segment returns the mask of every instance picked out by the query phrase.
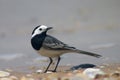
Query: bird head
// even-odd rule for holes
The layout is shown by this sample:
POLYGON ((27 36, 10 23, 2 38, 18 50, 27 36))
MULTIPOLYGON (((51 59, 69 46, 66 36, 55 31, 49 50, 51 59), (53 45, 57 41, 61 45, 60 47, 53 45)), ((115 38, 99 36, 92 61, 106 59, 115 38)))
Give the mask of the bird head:
POLYGON ((52 29, 52 27, 48 27, 44 25, 40 25, 38 26, 34 29, 32 33, 32 37, 34 37, 36 35, 40 34, 44 32, 46 32, 51 29, 52 29))

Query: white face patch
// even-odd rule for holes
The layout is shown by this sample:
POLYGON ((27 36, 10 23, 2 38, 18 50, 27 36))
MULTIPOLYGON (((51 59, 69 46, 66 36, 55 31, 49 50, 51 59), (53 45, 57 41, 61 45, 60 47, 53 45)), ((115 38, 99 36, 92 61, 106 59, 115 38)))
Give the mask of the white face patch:
POLYGON ((43 25, 39 26, 39 27, 35 29, 34 33, 32 34, 32 38, 33 37, 38 34, 40 34, 45 31, 46 31, 46 30, 48 27, 44 25, 43 25))

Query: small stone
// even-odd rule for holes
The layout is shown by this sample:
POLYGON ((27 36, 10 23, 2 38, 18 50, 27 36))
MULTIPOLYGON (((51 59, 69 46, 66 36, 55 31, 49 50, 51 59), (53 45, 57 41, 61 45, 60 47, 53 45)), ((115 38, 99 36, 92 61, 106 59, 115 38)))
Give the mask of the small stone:
POLYGON ((104 68, 106 67, 104 66, 99 66, 99 68, 103 69, 104 68))
POLYGON ((1 78, 0 80, 11 80, 13 79, 7 78, 1 78))
POLYGON ((43 70, 37 70, 36 73, 39 74, 43 72, 43 70))
POLYGON ((24 76, 19 80, 35 80, 32 78, 28 78, 24 76))
POLYGON ((74 76, 72 77, 71 78, 70 80, 85 80, 81 77, 74 76))
POLYGON ((14 71, 11 69, 5 69, 6 71, 10 72, 14 71))
POLYGON ((10 73, 9 72, 1 71, 0 72, 0 77, 6 77, 10 75, 10 73))
POLYGON ((24 76, 22 77, 21 78, 20 80, 29 80, 24 76))
POLYGON ((62 77, 61 80, 70 80, 70 77, 62 77))
MULTIPOLYGON (((77 80, 89 80, 87 76, 81 73, 77 73, 75 76, 75 77, 78 77, 79 79, 77 79, 77 80)), ((76 80, 76 79, 75 80, 76 80)))
POLYGON ((58 80, 58 75, 56 73, 52 73, 50 74, 49 74, 47 78, 50 80, 58 80))
POLYGON ((26 74, 27 77, 31 77, 33 75, 31 74, 26 74))
POLYGON ((79 64, 81 65, 74 66, 71 68, 69 69, 72 70, 84 69, 96 67, 96 65, 92 64, 79 64))
POLYGON ((9 78, 12 80, 17 80, 19 79, 15 76, 10 76, 9 78))
POLYGON ((27 80, 35 80, 32 78, 27 78, 27 80))
POLYGON ((111 75, 111 76, 115 78, 116 78, 120 77, 120 73, 118 72, 116 72, 111 75))
POLYGON ((54 73, 52 71, 48 71, 45 73, 54 73))
POLYGON ((98 73, 95 77, 95 79, 103 79, 105 77, 103 75, 99 74, 98 73))
POLYGON ((87 68, 89 69, 85 69, 83 72, 83 74, 87 76, 92 79, 93 79, 97 76, 95 75, 105 75, 105 74, 102 70, 93 68, 87 68))

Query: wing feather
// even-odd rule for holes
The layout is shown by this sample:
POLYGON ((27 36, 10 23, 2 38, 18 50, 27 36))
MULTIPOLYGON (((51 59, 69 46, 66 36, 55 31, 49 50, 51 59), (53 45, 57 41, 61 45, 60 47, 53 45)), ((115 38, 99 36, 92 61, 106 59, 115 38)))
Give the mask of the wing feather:
POLYGON ((43 47, 48 49, 61 50, 69 50, 74 48, 75 47, 70 47, 66 44, 65 44, 57 39, 49 35, 47 35, 43 43, 43 47))
POLYGON ((66 44, 65 44, 57 39, 51 36, 47 35, 45 39, 44 38, 43 46, 44 48, 52 50, 68 50, 68 52, 74 52, 78 53, 82 54, 80 53, 88 55, 99 58, 100 56, 101 58, 101 55, 89 52, 77 49, 74 47, 69 46, 66 44))

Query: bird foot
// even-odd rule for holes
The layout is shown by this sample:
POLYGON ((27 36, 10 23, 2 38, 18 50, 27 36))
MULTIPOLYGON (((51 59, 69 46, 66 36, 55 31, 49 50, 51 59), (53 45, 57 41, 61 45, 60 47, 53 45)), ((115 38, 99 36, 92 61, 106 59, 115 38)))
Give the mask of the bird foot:
POLYGON ((43 73, 47 73, 47 71, 56 72, 58 71, 55 70, 48 70, 43 73))

